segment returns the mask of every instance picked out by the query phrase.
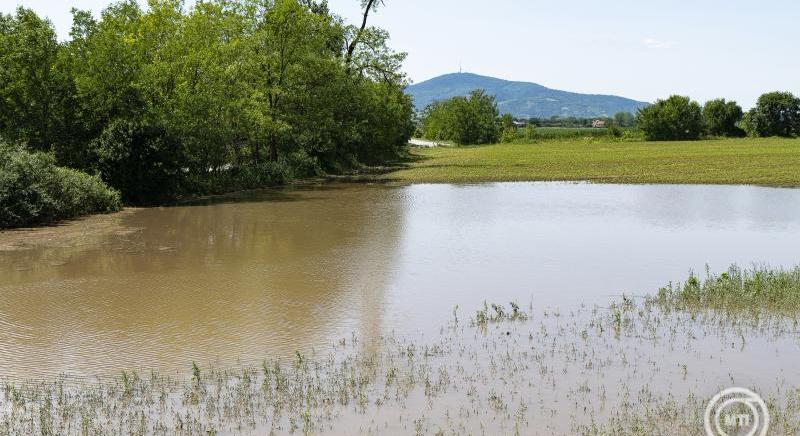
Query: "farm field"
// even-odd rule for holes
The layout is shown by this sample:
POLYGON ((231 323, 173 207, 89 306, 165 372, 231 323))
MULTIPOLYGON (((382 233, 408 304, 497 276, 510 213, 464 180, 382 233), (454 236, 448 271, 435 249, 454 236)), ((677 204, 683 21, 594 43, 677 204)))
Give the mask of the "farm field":
POLYGON ((686 142, 616 142, 604 139, 588 139, 459 147, 444 147, 413 150, 414 162, 408 166, 382 176, 383 179, 403 183, 465 183, 515 181, 589 181, 602 183, 719 184, 744 184, 791 187, 800 186, 800 139, 743 138, 738 139, 692 141, 686 142))

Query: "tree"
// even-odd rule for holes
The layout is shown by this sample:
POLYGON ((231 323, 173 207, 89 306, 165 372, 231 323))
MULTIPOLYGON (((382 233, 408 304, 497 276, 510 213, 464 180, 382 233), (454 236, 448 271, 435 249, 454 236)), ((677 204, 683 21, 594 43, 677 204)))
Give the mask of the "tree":
POLYGON ((704 129, 702 110, 699 104, 687 97, 674 95, 665 100, 659 100, 649 106, 639 109, 636 118, 637 125, 643 130, 647 139, 655 141, 672 140, 695 140, 699 139, 704 129))
POLYGON ((760 96, 755 107, 749 111, 743 124, 749 135, 762 137, 773 136, 791 137, 800 135, 800 99, 788 92, 772 92, 760 96))
POLYGON ((705 122, 708 134, 716 136, 728 136, 735 137, 744 136, 744 131, 738 125, 744 115, 742 109, 735 101, 727 101, 724 99, 717 99, 707 102, 703 108, 703 118, 705 122))
POLYGON ((628 112, 619 112, 614 115, 613 119, 615 124, 620 127, 633 127, 635 124, 635 119, 634 115, 628 112))
POLYGON ((377 10, 378 7, 384 4, 384 0, 361 0, 362 8, 362 22, 360 28, 354 32, 352 37, 346 48, 345 59, 345 64, 349 67, 356 49, 363 35, 367 29, 367 25, 370 12, 377 10))
POLYGON ((34 150, 51 150, 58 128, 55 118, 58 87, 57 76, 53 71, 60 51, 54 30, 50 22, 40 18, 32 10, 19 7, 14 16, 0 14, 0 135, 11 141, 25 143, 34 150))
POLYGON ((422 121, 424 136, 429 139, 444 140, 450 140, 463 145, 490 143, 497 142, 500 136, 497 105, 494 97, 487 94, 482 90, 473 90, 468 97, 455 97, 444 101, 431 103, 424 112, 422 121))
POLYGON ((138 0, 121 0, 104 9, 97 21, 89 12, 73 10, 73 25, 69 41, 58 43, 51 25, 23 8, 14 16, 0 16, 0 136, 37 150, 52 150, 61 165, 100 173, 102 178, 120 189, 127 202, 148 203, 180 195, 215 192, 273 183, 290 175, 316 174, 320 169, 338 171, 365 163, 380 164, 399 155, 413 131, 413 106, 405 91, 408 81, 401 68, 406 55, 391 50, 387 31, 367 25, 369 16, 383 1, 365 1, 361 27, 350 26, 328 9, 326 0, 205 0, 186 8, 184 0, 149 0, 144 10, 138 0))

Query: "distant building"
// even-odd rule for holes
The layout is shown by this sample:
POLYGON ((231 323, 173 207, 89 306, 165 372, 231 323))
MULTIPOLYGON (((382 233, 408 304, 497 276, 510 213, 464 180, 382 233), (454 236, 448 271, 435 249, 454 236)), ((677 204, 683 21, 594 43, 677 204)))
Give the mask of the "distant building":
POLYGON ((606 126, 606 121, 602 120, 594 120, 592 123, 592 127, 595 128, 605 128, 606 126))
POLYGON ((514 126, 518 128, 521 128, 527 126, 528 124, 527 122, 523 121, 514 120, 513 123, 514 126))

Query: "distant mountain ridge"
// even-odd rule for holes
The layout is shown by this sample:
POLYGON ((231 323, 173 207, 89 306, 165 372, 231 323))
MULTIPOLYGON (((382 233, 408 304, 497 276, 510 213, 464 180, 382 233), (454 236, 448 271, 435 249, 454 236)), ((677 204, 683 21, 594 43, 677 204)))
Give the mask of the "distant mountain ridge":
POLYGON ((547 118, 554 116, 586 118, 612 116, 618 112, 626 112, 635 113, 637 109, 648 105, 649 103, 611 95, 583 94, 551 89, 535 83, 511 81, 469 73, 453 73, 440 76, 408 87, 407 93, 412 96, 417 110, 421 111, 433 101, 468 95, 473 89, 485 89, 487 93, 496 97, 500 113, 510 113, 519 118, 547 118))

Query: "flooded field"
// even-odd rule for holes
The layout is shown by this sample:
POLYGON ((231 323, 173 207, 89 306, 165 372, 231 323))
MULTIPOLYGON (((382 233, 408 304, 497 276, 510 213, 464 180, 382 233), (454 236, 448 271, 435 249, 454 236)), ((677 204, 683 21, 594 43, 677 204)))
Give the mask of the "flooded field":
POLYGON ((78 222, 41 239, 24 232, 0 233, 0 376, 5 382, 6 428, 51 425, 56 433, 114 427, 125 433, 286 432, 474 434, 565 434, 626 433, 701 434, 702 404, 725 386, 749 386, 768 398, 781 435, 798 431, 800 332, 796 315, 764 309, 735 313, 686 310, 661 306, 644 298, 670 282, 687 279, 690 270, 723 272, 731 265, 795 266, 800 237, 800 190, 735 186, 633 186, 554 183, 509 183, 468 186, 440 185, 324 185, 254 193, 186 206, 137 210, 90 225, 78 222))

